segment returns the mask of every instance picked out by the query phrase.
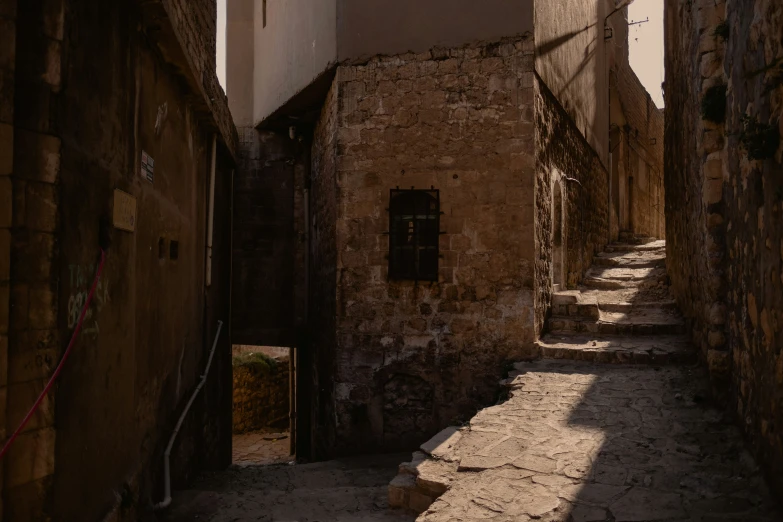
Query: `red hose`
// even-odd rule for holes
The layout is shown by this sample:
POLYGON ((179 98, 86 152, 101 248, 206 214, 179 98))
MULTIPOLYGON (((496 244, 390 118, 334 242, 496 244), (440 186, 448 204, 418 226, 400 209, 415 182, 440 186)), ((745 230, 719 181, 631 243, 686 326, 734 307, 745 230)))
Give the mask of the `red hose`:
POLYGON ((89 293, 78 320, 67 348, 61 360, 44 389, 28 413, 0 451, 0 460, 7 453, 12 444, 32 417, 51 388, 62 370, 66 361, 70 354, 77 338, 97 287, 97 285, 105 263, 106 255, 105 251, 101 248, 101 260, 89 293))

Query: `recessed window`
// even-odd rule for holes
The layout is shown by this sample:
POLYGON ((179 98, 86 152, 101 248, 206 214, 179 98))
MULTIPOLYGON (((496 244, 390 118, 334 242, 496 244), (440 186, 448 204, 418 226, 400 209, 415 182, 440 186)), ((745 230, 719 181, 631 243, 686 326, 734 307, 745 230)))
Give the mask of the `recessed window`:
POLYGON ((263 0, 262 3, 262 25, 264 29, 267 25, 267 0, 263 0))
POLYGON ((174 240, 171 240, 170 243, 170 256, 169 256, 171 260, 177 260, 178 258, 178 241, 174 240))
POLYGON ((439 221, 440 215, 438 190, 407 190, 393 189, 390 196, 389 267, 389 278, 399 280, 438 281, 439 235, 439 221))
POLYGON ((161 260, 165 259, 165 239, 166 238, 160 237, 158 243, 158 255, 161 260))

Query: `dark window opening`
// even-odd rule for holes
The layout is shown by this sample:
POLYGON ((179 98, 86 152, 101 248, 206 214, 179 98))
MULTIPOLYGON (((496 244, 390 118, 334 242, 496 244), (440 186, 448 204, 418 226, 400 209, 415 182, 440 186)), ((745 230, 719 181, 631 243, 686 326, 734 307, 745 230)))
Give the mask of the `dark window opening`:
POLYGON ((440 223, 439 190, 407 190, 393 189, 390 196, 389 267, 389 278, 399 280, 438 281, 438 268, 440 223))
POLYGON ((166 238, 160 237, 158 243, 158 255, 161 260, 165 259, 165 239, 166 238))
POLYGON ((262 25, 264 29, 267 25, 267 0, 263 0, 262 5, 262 25))
POLYGON ((177 260, 178 258, 178 241, 174 240, 170 240, 170 259, 173 260, 177 260))

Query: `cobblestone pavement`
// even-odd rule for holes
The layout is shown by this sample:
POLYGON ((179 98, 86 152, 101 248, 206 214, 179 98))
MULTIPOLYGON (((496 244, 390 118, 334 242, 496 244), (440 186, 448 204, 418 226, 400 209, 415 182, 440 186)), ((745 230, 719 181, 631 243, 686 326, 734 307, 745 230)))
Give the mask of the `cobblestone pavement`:
POLYGON ((174 492, 172 505, 164 520, 168 522, 344 522, 413 522, 414 516, 388 508, 387 487, 404 455, 394 454, 380 456, 362 457, 311 464, 233 467, 225 471, 202 474, 187 491, 174 492))
POLYGON ((783 518, 774 507, 763 480, 750 455, 745 450, 738 431, 706 403, 706 383, 699 368, 604 365, 576 362, 543 361, 518 364, 509 381, 510 400, 479 412, 465 428, 447 433, 425 447, 432 456, 420 451, 408 465, 412 474, 398 476, 395 481, 401 485, 407 476, 419 480, 409 496, 446 491, 417 519, 422 522, 473 521, 624 521, 780 522, 783 518))
POLYGON ((281 463, 286 463, 294 458, 290 453, 290 440, 288 432, 279 433, 267 431, 257 431, 243 434, 234 434, 232 442, 232 451, 233 463, 237 465, 259 465, 281 463))
POLYGON ((752 456, 746 451, 738 429, 710 403, 706 379, 685 334, 685 326, 663 283, 664 243, 660 241, 643 245, 614 245, 598 256, 579 291, 557 292, 553 298, 553 316, 549 322, 550 332, 539 343, 542 360, 516 364, 507 381, 509 400, 478 412, 466 427, 446 429, 420 448, 389 486, 389 504, 419 513, 419 522, 515 521, 610 522, 782 522, 783 514, 776 508, 752 456))

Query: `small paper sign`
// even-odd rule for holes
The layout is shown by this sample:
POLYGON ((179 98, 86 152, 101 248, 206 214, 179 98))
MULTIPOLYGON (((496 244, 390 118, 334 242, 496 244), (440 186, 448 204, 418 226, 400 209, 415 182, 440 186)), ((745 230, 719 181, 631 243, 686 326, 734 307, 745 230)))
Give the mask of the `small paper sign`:
POLYGON ((154 159, 150 156, 144 151, 142 151, 141 162, 141 167, 140 174, 142 178, 144 178, 151 183, 153 183, 154 177, 154 159))
POLYGON ((113 224, 115 228, 131 232, 135 232, 136 216, 136 198, 130 194, 115 188, 114 195, 113 224))

